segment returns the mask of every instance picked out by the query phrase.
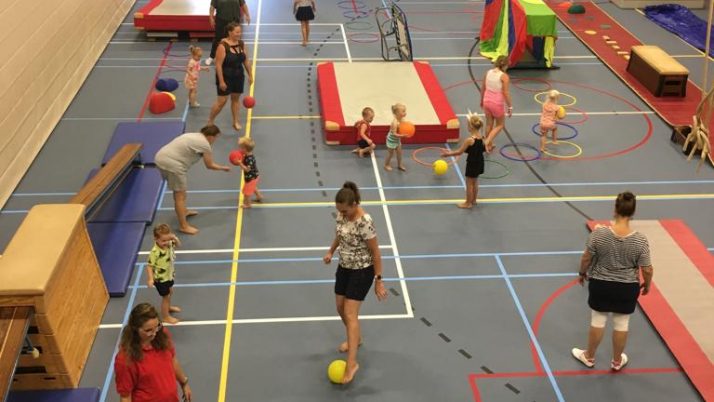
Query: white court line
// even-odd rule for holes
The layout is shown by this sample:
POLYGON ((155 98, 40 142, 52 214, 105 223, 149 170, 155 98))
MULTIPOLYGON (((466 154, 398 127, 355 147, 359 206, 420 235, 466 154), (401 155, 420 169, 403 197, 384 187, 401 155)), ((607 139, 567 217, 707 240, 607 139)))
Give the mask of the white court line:
MULTIPOLYGON (((267 318, 245 319, 236 319, 232 320, 232 324, 258 324, 281 323, 315 322, 326 321, 337 321, 342 319, 338 316, 314 316, 310 317, 289 317, 267 318)), ((360 315, 359 320, 375 320, 398 319, 413 318, 413 314, 384 314, 380 315, 360 315)), ((202 320, 198 321, 182 321, 177 324, 170 326, 201 326, 222 325, 226 325, 226 320, 202 320)), ((117 329, 122 328, 122 324, 100 324, 98 329, 117 329)))
MULTIPOLYGON (((239 253, 253 253, 276 252, 285 252, 308 251, 321 251, 330 249, 326 246, 310 246, 306 247, 281 247, 259 248, 241 248, 239 253)), ((197 249, 193 250, 175 250, 175 254, 211 254, 232 253, 234 249, 197 249)), ((379 249, 391 249, 391 245, 380 245, 379 249)), ((140 251, 137 255, 148 255, 151 251, 140 251)))
POLYGON ((343 38, 343 41, 347 55, 348 62, 352 64, 352 59, 350 50, 346 35, 345 29, 343 24, 340 24, 340 27, 343 38))
POLYGON ((388 207, 379 171, 379 167, 374 152, 371 153, 371 158, 377 186, 379 190, 380 199, 382 202, 382 207, 386 222, 390 242, 393 254, 400 285, 407 313, 410 318, 414 316, 410 299, 401 262, 401 260, 397 246, 388 207))
MULTIPOLYGON (((585 114, 590 115, 642 115, 651 115, 656 113, 653 111, 603 111, 599 112, 585 112, 585 114)), ((513 113, 512 116, 539 116, 542 114, 539 112, 524 112, 520 113, 513 113)), ((466 117, 466 114, 457 114, 458 117, 466 117)), ((578 112, 572 112, 575 114, 581 114, 578 112)))

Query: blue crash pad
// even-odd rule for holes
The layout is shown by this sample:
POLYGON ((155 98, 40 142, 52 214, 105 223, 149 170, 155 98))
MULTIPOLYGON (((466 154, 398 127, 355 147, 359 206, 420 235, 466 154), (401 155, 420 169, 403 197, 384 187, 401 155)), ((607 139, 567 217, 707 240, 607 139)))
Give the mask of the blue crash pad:
POLYGON ((8 397, 7 402, 95 402, 99 401, 100 395, 100 390, 96 388, 79 388, 75 389, 50 390, 34 391, 14 391, 10 392, 8 397))
MULTIPOLYGON (((648 6, 644 8, 644 13, 646 17, 662 27, 675 34, 691 45, 702 51, 705 49, 706 41, 707 22, 697 16, 686 7, 676 4, 665 4, 661 5, 648 6)), ((714 56, 714 44, 710 45, 709 54, 714 56)))
MULTIPOLYGON (((87 222, 137 222, 152 223, 161 193, 163 182, 160 172, 157 168, 148 166, 143 168, 139 167, 133 167, 122 181, 103 203, 95 209, 87 222)), ((99 169, 93 169, 88 179, 94 176, 99 169)))
POLYGON ((184 132, 185 126, 184 122, 178 120, 176 121, 148 122, 136 123, 138 122, 122 122, 118 123, 102 160, 102 165, 106 164, 111 158, 123 145, 131 143, 142 143, 143 147, 140 153, 140 157, 141 163, 153 165, 156 152, 166 144, 184 132))
POLYGON ((145 222, 117 222, 115 223, 87 223, 88 231, 104 277, 105 283, 111 297, 120 297, 125 295, 126 293, 143 237, 146 226, 145 222))

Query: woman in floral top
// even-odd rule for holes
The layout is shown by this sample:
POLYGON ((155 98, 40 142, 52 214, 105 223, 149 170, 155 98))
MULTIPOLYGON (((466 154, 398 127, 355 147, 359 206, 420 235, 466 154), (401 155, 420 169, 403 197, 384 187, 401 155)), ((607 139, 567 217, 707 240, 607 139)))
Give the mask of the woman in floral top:
POLYGON ((347 340, 338 347, 340 352, 347 352, 347 365, 342 383, 346 384, 352 381, 359 367, 357 360, 357 350, 361 342, 360 328, 358 318, 360 308, 374 280, 376 298, 381 301, 386 299, 387 295, 382 279, 382 262, 372 217, 361 208, 359 190, 355 184, 347 181, 336 195, 335 202, 339 214, 336 220, 336 236, 328 252, 323 259, 326 264, 330 263, 334 253, 339 246, 340 256, 336 276, 335 289, 337 310, 346 328, 347 340))

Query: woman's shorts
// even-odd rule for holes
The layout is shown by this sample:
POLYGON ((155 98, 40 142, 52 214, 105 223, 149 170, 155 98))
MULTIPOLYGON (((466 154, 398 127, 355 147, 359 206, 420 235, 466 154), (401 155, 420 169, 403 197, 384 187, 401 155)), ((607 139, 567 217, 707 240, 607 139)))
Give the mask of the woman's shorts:
POLYGON ((315 16, 313 10, 311 6, 303 6, 298 8, 296 14, 295 13, 296 20, 301 21, 307 21, 314 20, 315 16))
POLYGON ((348 269, 338 266, 335 276, 336 278, 334 290, 335 294, 352 300, 363 301, 370 289, 374 279, 374 266, 372 265, 367 267, 359 269, 348 269))
POLYGON ((639 283, 628 283, 590 279, 589 282, 589 293, 588 304, 591 309, 600 312, 609 312, 623 314, 631 314, 634 312, 640 292, 640 287, 639 283))
POLYGON ((486 90, 484 96, 483 103, 483 107, 484 111, 496 118, 502 118, 505 114, 505 104, 503 94, 499 92, 492 91, 486 90))
POLYGON ((162 178, 167 181, 167 187, 172 191, 187 191, 187 178, 186 174, 180 174, 169 171, 159 168, 162 178))

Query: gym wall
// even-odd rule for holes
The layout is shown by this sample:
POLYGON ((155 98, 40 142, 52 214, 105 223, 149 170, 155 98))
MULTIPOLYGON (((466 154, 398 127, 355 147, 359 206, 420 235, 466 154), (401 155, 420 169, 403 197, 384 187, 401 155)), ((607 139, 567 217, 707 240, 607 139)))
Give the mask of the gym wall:
POLYGON ((135 0, 1 0, 0 5, 0 70, 0 208, 5 204, 85 80, 92 68, 135 0))

